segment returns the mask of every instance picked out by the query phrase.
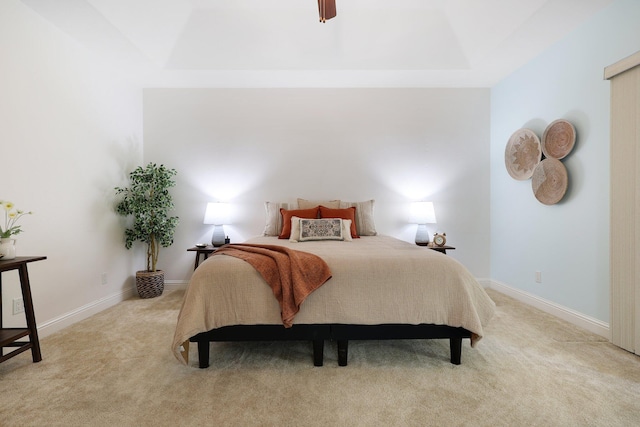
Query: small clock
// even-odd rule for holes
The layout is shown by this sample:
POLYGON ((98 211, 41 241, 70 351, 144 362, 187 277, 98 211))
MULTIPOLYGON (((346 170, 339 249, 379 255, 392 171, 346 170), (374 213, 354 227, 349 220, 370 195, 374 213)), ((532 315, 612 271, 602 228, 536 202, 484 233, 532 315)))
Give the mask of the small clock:
POLYGON ((433 241, 436 246, 444 246, 446 243, 446 233, 438 234, 440 233, 435 233, 434 236, 433 241))

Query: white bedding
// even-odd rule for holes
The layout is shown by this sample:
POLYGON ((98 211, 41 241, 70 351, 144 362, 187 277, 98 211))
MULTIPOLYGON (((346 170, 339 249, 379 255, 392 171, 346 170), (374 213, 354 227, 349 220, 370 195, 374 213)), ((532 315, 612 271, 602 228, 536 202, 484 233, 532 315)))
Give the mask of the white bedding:
MULTIPOLYGON (((494 314, 496 306, 468 270, 456 260, 441 253, 387 236, 366 236, 349 242, 339 241, 317 241, 294 243, 274 237, 256 237, 245 242, 256 244, 274 244, 317 254, 326 261, 332 272, 332 278, 308 297, 304 302, 294 320, 294 324, 435 324, 462 327, 472 332, 471 345, 475 345, 483 336, 483 328, 494 314)), ((227 255, 214 255, 204 261, 192 275, 177 322, 172 349, 177 358, 184 362, 180 354, 180 345, 195 334, 230 325, 281 324, 280 309, 271 289, 254 268, 244 261, 227 255)))

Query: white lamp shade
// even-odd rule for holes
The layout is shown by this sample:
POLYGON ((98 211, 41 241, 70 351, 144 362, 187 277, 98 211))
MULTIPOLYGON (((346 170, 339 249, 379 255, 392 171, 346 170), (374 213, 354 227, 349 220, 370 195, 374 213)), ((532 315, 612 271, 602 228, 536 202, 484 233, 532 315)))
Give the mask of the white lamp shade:
POLYGON ((410 222, 414 224, 429 224, 427 223, 436 224, 436 219, 433 202, 415 202, 411 204, 410 222))
POLYGON ((226 224, 230 224, 229 217, 229 203, 211 202, 207 204, 203 223, 206 224, 222 225, 226 224))

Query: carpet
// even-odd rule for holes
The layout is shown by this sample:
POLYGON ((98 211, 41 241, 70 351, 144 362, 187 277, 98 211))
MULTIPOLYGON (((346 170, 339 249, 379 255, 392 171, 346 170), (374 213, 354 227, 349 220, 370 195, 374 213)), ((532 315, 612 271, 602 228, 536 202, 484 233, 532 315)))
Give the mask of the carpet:
POLYGON ((299 342, 211 343, 211 367, 198 370, 196 345, 191 347, 190 366, 181 365, 172 355, 170 347, 183 291, 174 289, 157 298, 142 300, 135 297, 41 340, 43 362, 33 364, 29 351, 0 364, 0 425, 4 427, 23 426, 169 426, 194 425, 229 426, 374 426, 640 426, 640 359, 593 334, 489 289, 498 309, 476 349, 470 348, 468 339, 463 341, 462 365, 451 365, 447 340, 350 341, 348 367, 338 367, 336 344, 326 342, 324 367, 313 367, 311 343, 299 342))

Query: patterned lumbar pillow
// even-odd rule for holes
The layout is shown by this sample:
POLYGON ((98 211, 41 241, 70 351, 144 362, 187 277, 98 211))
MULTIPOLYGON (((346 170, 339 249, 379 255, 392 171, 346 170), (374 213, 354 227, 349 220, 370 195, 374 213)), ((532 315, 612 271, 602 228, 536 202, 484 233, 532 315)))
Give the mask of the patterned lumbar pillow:
POLYGON ((343 228, 342 219, 337 218, 329 219, 304 219, 300 218, 300 234, 299 241, 322 240, 343 240, 343 228))
MULTIPOLYGON (((300 236, 300 222, 301 218, 293 216, 291 220, 291 229, 290 242, 296 243, 299 242, 300 236)), ((342 219, 342 235, 344 241, 352 241, 351 232, 351 227, 352 221, 348 220, 342 219)))

